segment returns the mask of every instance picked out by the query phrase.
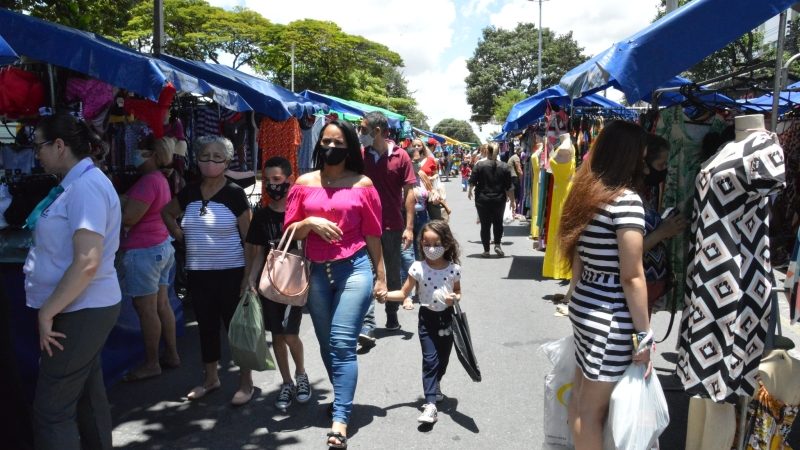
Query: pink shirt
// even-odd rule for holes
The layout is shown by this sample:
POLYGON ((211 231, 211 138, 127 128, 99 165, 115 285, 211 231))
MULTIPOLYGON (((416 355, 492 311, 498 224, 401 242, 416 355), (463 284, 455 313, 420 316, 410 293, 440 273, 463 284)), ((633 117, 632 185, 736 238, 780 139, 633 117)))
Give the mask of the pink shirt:
POLYGON ((305 244, 306 257, 313 262, 323 262, 348 258, 366 246, 365 236, 380 237, 382 233, 381 220, 382 215, 380 199, 375 187, 329 188, 294 185, 289 192, 286 208, 285 227, 309 217, 321 217, 337 224, 343 234, 342 238, 339 242, 328 243, 315 233, 309 233, 305 244))
POLYGON ((168 181, 160 171, 153 171, 141 177, 126 194, 129 199, 148 204, 149 208, 137 223, 131 227, 121 240, 120 247, 123 250, 147 248, 160 244, 168 238, 168 231, 161 217, 161 209, 172 200, 168 181))

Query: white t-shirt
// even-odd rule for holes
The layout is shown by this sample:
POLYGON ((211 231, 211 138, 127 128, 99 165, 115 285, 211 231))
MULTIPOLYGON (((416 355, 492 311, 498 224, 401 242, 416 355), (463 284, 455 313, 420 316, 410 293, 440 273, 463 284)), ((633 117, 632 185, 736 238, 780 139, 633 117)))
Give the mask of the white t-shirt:
POLYGON ((415 261, 411 266, 409 270, 409 274, 413 279, 417 281, 417 292, 419 299, 420 305, 438 312, 443 311, 448 307, 444 302, 444 298, 449 294, 454 292, 454 284, 460 281, 460 277, 461 267, 457 264, 451 263, 443 269, 434 269, 429 266, 426 261, 415 261))
POLYGON ((119 243, 121 222, 121 210, 118 196, 111 182, 102 171, 94 167, 91 159, 85 158, 76 164, 60 183, 64 191, 42 214, 33 233, 35 245, 30 249, 23 269, 26 276, 25 285, 28 307, 40 309, 53 292, 73 260, 73 236, 77 230, 84 229, 103 236, 103 252, 99 267, 93 279, 74 301, 61 312, 66 313, 88 308, 109 307, 121 301, 121 294, 114 262, 119 243))

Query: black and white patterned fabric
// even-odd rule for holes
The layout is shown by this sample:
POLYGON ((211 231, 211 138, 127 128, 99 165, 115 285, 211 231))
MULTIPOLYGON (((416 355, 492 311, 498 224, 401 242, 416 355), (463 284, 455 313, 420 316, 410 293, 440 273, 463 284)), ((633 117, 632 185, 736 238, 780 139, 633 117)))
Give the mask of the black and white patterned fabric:
POLYGON ((776 135, 758 130, 742 141, 729 143, 719 153, 704 164, 696 178, 691 238, 686 283, 685 307, 682 318, 679 348, 678 374, 687 393, 719 401, 735 402, 737 396, 752 396, 755 390, 759 364, 763 352, 770 309, 770 293, 773 282, 770 265, 768 196, 784 186, 784 155, 776 135))
POLYGON ((636 332, 625 298, 619 275, 619 257, 617 231, 624 228, 632 228, 644 232, 645 225, 643 204, 639 196, 631 191, 627 190, 610 204, 601 208, 583 232, 579 240, 577 250, 583 265, 583 271, 569 304, 569 316, 573 326, 576 348, 576 359, 586 379, 607 382, 617 382, 631 362, 633 349, 631 335, 636 332))

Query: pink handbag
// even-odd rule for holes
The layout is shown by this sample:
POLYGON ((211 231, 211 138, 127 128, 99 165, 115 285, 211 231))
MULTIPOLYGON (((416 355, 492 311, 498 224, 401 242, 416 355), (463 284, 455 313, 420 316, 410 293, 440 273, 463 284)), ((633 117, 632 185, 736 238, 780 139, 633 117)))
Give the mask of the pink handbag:
POLYGON ((310 265, 309 261, 301 255, 290 253, 288 250, 297 228, 293 225, 284 233, 277 248, 272 248, 268 255, 260 278, 258 291, 265 297, 275 302, 292 306, 302 306, 306 303, 309 291, 310 265))

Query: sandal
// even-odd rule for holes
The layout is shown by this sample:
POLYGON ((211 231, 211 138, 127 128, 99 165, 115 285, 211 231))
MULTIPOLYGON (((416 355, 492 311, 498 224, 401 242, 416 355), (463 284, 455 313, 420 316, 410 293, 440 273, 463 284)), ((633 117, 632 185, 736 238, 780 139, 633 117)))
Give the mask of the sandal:
POLYGON ((204 397, 208 394, 220 388, 222 382, 218 381, 211 385, 204 385, 193 388, 187 396, 188 400, 192 401, 200 399, 204 397))
POLYGON ((347 449, 347 437, 340 432, 334 432, 332 431, 327 433, 327 443, 330 448, 339 449, 347 449), (337 443, 332 443, 331 438, 340 441, 337 443))
POLYGON ((251 400, 253 396, 255 391, 254 387, 251 387, 249 393, 244 393, 243 391, 239 390, 236 392, 231 401, 231 405, 236 406, 241 406, 247 404, 251 400))
POLYGON ((180 368, 181 364, 180 358, 176 360, 178 362, 170 360, 166 358, 161 358, 159 361, 160 366, 164 369, 173 369, 180 368))

